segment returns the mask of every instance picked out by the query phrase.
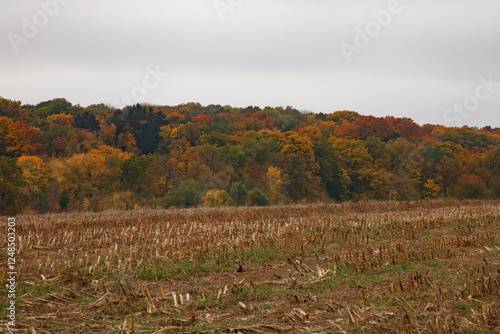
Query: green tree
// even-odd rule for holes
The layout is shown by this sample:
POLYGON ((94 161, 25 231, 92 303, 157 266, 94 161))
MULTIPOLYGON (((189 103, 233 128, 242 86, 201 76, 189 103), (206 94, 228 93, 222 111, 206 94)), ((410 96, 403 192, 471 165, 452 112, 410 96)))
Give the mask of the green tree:
POLYGON ((248 192, 244 181, 240 181, 233 183, 230 190, 230 196, 235 203, 239 206, 245 205, 248 197, 248 192))
POLYGON ((16 160, 12 158, 8 158, 0 155, 0 215, 14 215, 20 212, 23 208, 27 206, 29 198, 25 188, 27 185, 23 178, 22 169, 16 165, 16 160))
POLYGON ((314 153, 320 167, 318 174, 321 178, 322 183, 326 191, 330 198, 341 201, 348 199, 348 189, 349 179, 347 176, 346 170, 342 167, 342 162, 341 160, 335 151, 331 143, 327 140, 321 140, 314 143, 314 153))
POLYGON ((66 212, 71 201, 71 198, 68 191, 65 189, 63 189, 60 193, 58 198, 58 202, 60 209, 62 212, 66 212))
POLYGON ((373 162, 377 167, 387 169, 390 167, 390 151, 387 146, 383 141, 376 137, 367 137, 363 143, 371 157, 373 162))
POLYGON ((143 106, 139 104, 126 107, 121 115, 114 121, 117 129, 117 136, 129 128, 136 141, 137 147, 141 154, 149 154, 155 152, 161 140, 160 131, 161 127, 166 124, 163 113, 158 108, 149 106, 143 106))
POLYGON ((202 192, 198 182, 194 180, 186 180, 181 183, 177 188, 172 191, 172 194, 169 200, 169 205, 179 207, 185 208, 190 207, 195 207, 199 204, 202 197, 202 192))
POLYGON ((462 147, 472 151, 480 149, 485 148, 492 143, 491 139, 486 135, 484 133, 480 133, 471 129, 469 129, 465 128, 453 129, 448 129, 441 137, 442 141, 447 141, 457 145, 461 145, 462 147))
POLYGON ((346 121, 350 123, 354 122, 360 115, 356 112, 352 111, 337 111, 327 116, 326 119, 328 121, 332 121, 338 124, 340 124, 344 121, 346 121))
POLYGON ((265 131, 251 132, 239 140, 239 143, 229 148, 229 154, 231 163, 235 169, 245 167, 245 165, 256 163, 266 167, 277 163, 280 158, 280 153, 283 147, 280 141, 281 134, 275 132, 263 130, 265 131))
POLYGON ((54 157, 63 156, 65 152, 67 137, 68 132, 72 129, 71 125, 49 124, 44 134, 42 144, 43 149, 44 153, 50 156, 54 157))
POLYGON ((34 112, 39 118, 44 119, 51 115, 64 113, 72 110, 72 104, 63 98, 58 98, 40 103, 34 107, 34 112))
POLYGON ((268 199, 265 194, 258 189, 254 189, 249 192, 248 200, 249 198, 249 204, 253 206, 268 206, 270 203, 268 199))
POLYGON ((288 115, 281 114, 277 119, 277 124, 280 130, 284 132, 293 130, 301 124, 301 121, 295 117, 288 115))
POLYGON ((75 116, 74 120, 75 120, 73 125, 77 128, 85 129, 91 132, 98 132, 100 129, 100 124, 95 114, 88 111, 89 110, 84 110, 86 111, 80 113, 75 116))
POLYGON ((124 189, 125 190, 129 190, 141 195, 144 195, 151 181, 150 169, 153 159, 152 157, 140 156, 133 156, 119 163, 119 166, 121 170, 121 183, 124 189))

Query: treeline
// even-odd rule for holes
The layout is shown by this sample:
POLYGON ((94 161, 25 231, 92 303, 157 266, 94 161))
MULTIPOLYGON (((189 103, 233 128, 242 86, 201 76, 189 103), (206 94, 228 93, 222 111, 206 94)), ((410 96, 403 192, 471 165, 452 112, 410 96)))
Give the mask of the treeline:
POLYGON ((500 128, 449 128, 438 125, 419 125, 406 118, 364 116, 352 111, 338 111, 331 114, 302 113, 292 107, 240 108, 217 105, 203 106, 197 103, 168 106, 132 105, 118 110, 102 104, 82 108, 63 99, 56 99, 33 105, 24 105, 17 101, 0 98, 0 213, 6 214, 76 210, 132 209, 139 207, 174 207, 234 205, 264 205, 295 202, 338 201, 367 199, 384 200, 403 200, 445 197, 472 198, 500 198, 500 128))

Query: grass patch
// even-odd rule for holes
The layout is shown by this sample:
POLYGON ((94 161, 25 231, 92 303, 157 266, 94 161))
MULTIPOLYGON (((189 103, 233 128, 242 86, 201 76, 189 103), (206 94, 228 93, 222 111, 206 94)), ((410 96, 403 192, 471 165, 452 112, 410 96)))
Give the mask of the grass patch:
POLYGON ((268 247, 266 248, 258 248, 234 253, 229 256, 229 261, 238 261, 246 263, 260 263, 281 262, 286 260, 289 255, 294 251, 289 249, 288 248, 286 252, 282 249, 277 249, 268 247))
POLYGON ((214 256, 208 256, 192 261, 181 261, 171 264, 157 263, 153 265, 149 264, 136 273, 138 279, 145 280, 165 280, 181 278, 188 276, 201 276, 210 273, 220 273, 232 269, 236 270, 239 264, 243 265, 282 262, 286 260, 288 256, 292 254, 292 250, 285 251, 268 247, 269 248, 259 248, 214 256))
POLYGON ((454 305, 455 308, 465 311, 469 311, 470 310, 470 306, 467 303, 463 302, 456 302, 454 305))
POLYGON ((181 261, 174 264, 164 264, 158 263, 153 266, 152 265, 148 265, 136 273, 138 279, 155 281, 162 280, 166 280, 175 279, 179 277, 190 276, 200 274, 198 275, 202 275, 211 271, 214 271, 215 268, 211 268, 207 266, 207 263, 200 261, 193 262, 189 261, 181 261))
POLYGON ((404 261, 399 263, 393 264, 395 265, 391 264, 390 265, 384 268, 384 270, 390 273, 404 272, 405 273, 414 272, 418 270, 414 262, 404 261))
POLYGON ((331 292, 338 288, 340 284, 339 285, 339 280, 335 278, 329 278, 327 279, 322 281, 311 285, 301 290, 305 292, 317 293, 326 294, 331 292))
POLYGON ((493 242, 489 242, 488 245, 490 247, 500 247, 500 241, 497 241, 493 242))
POLYGON ((22 295, 26 294, 30 294, 33 296, 40 296, 45 294, 48 292, 58 292, 61 290, 59 284, 56 282, 40 282, 40 284, 33 284, 35 285, 24 283, 20 283, 18 289, 17 294, 22 295))

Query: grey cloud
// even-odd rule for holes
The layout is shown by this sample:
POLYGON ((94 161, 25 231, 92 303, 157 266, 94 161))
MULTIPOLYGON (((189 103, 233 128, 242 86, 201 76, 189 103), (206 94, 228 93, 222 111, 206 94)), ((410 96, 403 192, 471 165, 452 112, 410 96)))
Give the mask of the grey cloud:
MULTIPOLYGON (((342 42, 353 43, 356 27, 362 28, 372 19, 371 12, 386 9, 389 1, 303 0, 244 0, 220 20, 211 0, 123 1, 71 1, 62 7, 27 45, 20 45, 20 53, 15 53, 10 46, 7 36, 9 32, 20 33, 24 17, 30 19, 40 8, 38 1, 9 2, 2 13, 3 25, 0 29, 0 95, 30 103, 57 97, 67 97, 71 102, 83 105, 104 102, 111 103, 118 96, 139 84, 147 66, 158 66, 172 74, 162 85, 148 94, 147 103, 173 104, 191 101, 237 105, 292 105, 298 108, 320 112, 348 109, 378 116, 390 115, 411 117, 420 123, 446 123, 442 113, 474 92, 478 77, 493 74, 499 82, 500 28, 497 16, 500 11, 500 2, 491 0, 473 2, 462 0, 422 1, 400 0, 405 11, 393 17, 391 22, 348 64, 339 46, 342 42)), ((466 125, 499 126, 500 88, 465 120, 466 125)))

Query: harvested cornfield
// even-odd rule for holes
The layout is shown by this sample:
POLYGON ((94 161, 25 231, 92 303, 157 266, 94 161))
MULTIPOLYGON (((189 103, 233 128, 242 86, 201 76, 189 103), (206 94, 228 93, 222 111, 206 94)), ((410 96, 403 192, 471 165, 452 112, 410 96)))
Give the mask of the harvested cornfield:
MULTIPOLYGON (((315 333, 418 333, 495 332, 500 330, 500 201, 454 201, 436 200, 417 202, 370 202, 284 206, 257 208, 209 208, 178 210, 145 210, 17 216, 17 296, 19 333, 280 333, 292 332, 315 333)), ((8 270, 6 252, 0 252, 0 279, 4 284, 8 270)), ((7 249, 7 238, 1 238, 0 249, 7 249)), ((1 327, 7 333, 7 321, 1 316, 1 327)), ((8 300, 2 296, 1 309, 6 310, 8 300)), ((2 217, 2 224, 7 225, 7 217, 2 217)))

